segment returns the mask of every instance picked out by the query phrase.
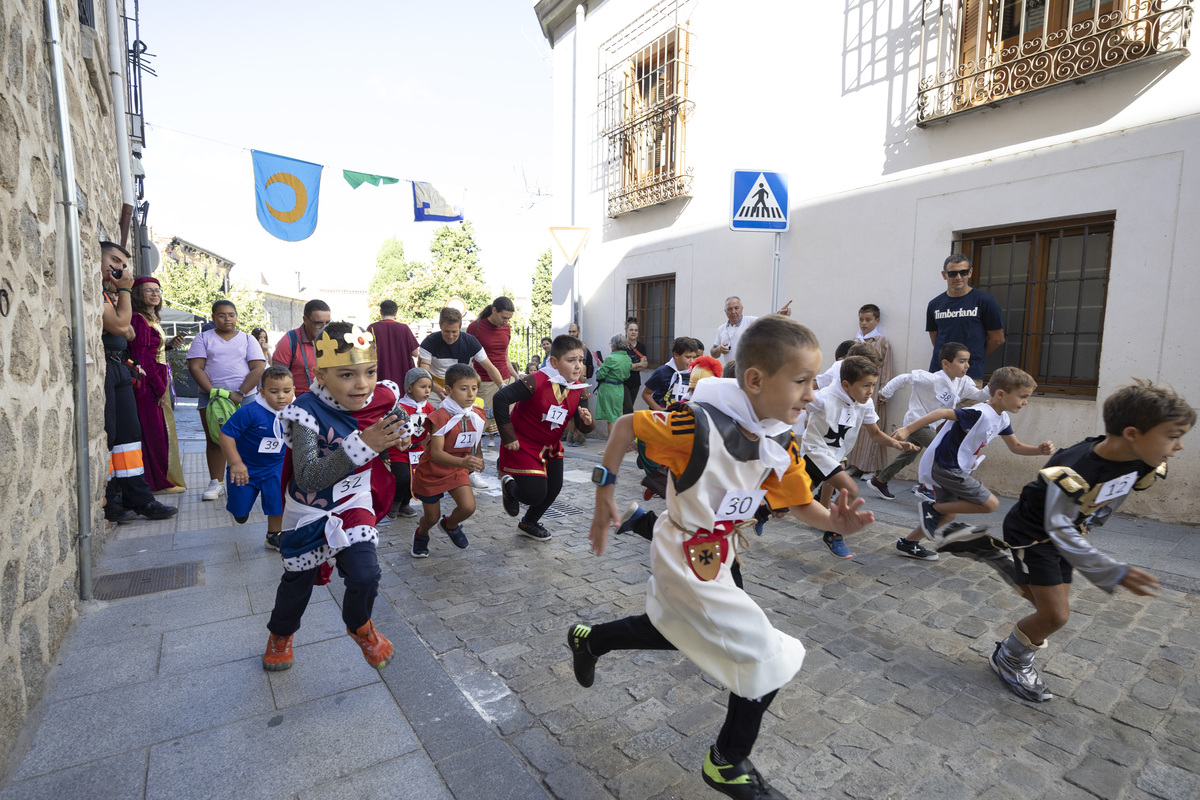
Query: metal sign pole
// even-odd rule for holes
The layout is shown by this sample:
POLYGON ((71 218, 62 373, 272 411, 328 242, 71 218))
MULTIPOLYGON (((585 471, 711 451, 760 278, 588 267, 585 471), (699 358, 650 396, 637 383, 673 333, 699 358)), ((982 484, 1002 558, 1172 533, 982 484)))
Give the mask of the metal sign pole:
POLYGON ((779 308, 779 274, 781 242, 781 232, 775 232, 774 239, 772 294, 771 309, 774 314, 779 308))

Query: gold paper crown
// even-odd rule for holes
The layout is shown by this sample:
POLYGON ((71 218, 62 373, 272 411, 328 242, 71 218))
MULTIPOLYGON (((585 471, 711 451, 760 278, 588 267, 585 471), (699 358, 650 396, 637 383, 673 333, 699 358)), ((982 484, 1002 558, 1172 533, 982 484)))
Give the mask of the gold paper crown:
POLYGON ((337 353, 337 343, 327 330, 322 332, 314 344, 316 355, 316 366, 322 369, 366 363, 373 363, 377 361, 377 351, 373 336, 370 332, 354 327, 351 331, 342 335, 341 339, 351 346, 346 350, 337 353))

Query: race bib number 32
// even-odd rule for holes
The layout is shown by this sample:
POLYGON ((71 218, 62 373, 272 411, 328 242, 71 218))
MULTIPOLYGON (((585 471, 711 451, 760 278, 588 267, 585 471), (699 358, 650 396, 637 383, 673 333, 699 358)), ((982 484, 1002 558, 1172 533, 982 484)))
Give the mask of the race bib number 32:
POLYGON ((718 521, 739 521, 752 518, 765 496, 766 490, 748 490, 734 489, 726 492, 717 509, 714 518, 718 521))
POLYGON ((339 501, 349 496, 370 491, 369 476, 369 472, 363 473, 354 473, 339 481, 333 486, 333 498, 335 502, 339 501))

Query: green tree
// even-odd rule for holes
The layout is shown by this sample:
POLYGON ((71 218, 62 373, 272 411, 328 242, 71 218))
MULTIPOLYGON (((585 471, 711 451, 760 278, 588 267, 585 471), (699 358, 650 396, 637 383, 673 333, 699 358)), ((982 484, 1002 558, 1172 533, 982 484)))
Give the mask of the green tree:
POLYGON ((371 319, 376 322, 379 318, 378 304, 385 299, 397 299, 393 296, 395 284, 407 282, 410 266, 404 256, 403 243, 393 237, 383 242, 376 258, 376 268, 368 287, 368 301, 371 307, 371 319))
POLYGON ((479 258, 480 249, 473 236, 473 228, 467 220, 458 226, 443 225, 439 227, 430 246, 433 262, 428 265, 413 263, 408 264, 408 273, 411 277, 391 285, 387 290, 388 295, 397 302, 402 317, 407 321, 434 320, 452 296, 462 297, 467 307, 466 320, 472 320, 494 298, 484 280, 479 258))
POLYGON ((166 257, 154 275, 162 284, 164 304, 168 306, 210 318, 212 304, 218 299, 228 299, 236 305, 238 312, 238 329, 248 332, 257 327, 269 328, 269 322, 259 294, 238 284, 232 284, 228 293, 222 292, 222 276, 214 264, 205 264, 202 257, 197 263, 188 264, 166 257))
POLYGON ((531 302, 532 306, 530 324, 539 331, 549 331, 551 326, 551 317, 553 301, 552 278, 552 251, 548 248, 540 256, 532 278, 531 302))

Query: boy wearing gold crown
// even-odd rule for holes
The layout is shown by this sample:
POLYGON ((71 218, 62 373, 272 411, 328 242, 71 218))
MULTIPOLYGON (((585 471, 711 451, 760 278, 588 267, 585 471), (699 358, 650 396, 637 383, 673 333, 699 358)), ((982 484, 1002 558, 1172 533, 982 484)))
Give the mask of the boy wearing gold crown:
POLYGON ((311 596, 314 583, 326 583, 334 561, 346 584, 342 615, 348 631, 371 666, 382 670, 393 656, 393 645, 373 627, 371 616, 381 574, 376 553, 377 535, 376 524, 390 508, 395 483, 379 455, 391 447, 407 447, 410 441, 405 434, 407 416, 398 403, 402 393, 390 381, 377 381, 376 348, 371 334, 343 321, 329 324, 316 341, 316 385, 280 413, 284 437, 290 449, 283 476, 286 493, 280 549, 285 569, 268 626, 270 634, 262 664, 269 671, 286 670, 293 664, 292 639, 311 596))

